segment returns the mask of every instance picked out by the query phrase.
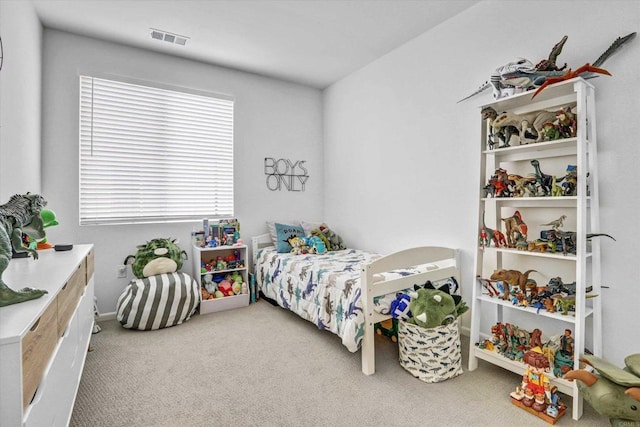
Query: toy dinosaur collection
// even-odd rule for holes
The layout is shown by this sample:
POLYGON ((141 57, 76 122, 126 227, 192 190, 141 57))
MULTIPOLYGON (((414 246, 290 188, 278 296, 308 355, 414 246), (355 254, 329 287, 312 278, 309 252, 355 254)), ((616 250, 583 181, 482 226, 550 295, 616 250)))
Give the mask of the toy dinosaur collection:
POLYGON ((619 37, 592 64, 588 63, 574 70, 569 69, 565 71, 567 63, 560 67, 556 66, 556 61, 569 37, 565 35, 552 49, 547 59, 541 61, 534 66, 532 62, 524 58, 520 58, 497 68, 488 81, 472 94, 457 102, 461 102, 478 94, 492 86, 494 99, 499 99, 515 93, 536 89, 533 97, 537 96, 548 85, 579 76, 586 78, 595 77, 595 74, 612 75, 606 70, 599 67, 625 44, 636 36, 636 31, 623 37, 619 37))
POLYGON ((541 169, 540 162, 534 158, 531 162, 534 172, 525 177, 517 174, 509 173, 506 169, 500 168, 496 169, 494 173, 488 180, 487 184, 483 187, 484 197, 550 197, 573 196, 577 196, 577 167, 574 165, 568 165, 565 175, 559 177, 545 173, 541 169))
POLYGON ((533 142, 553 141, 561 139, 576 137, 577 133, 577 115, 572 111, 576 108, 576 104, 572 104, 555 111, 540 110, 524 114, 516 114, 509 112, 497 113, 495 109, 489 106, 484 107, 481 111, 482 118, 488 121, 490 131, 486 141, 489 150, 496 148, 510 148, 512 136, 516 136, 520 145, 527 144, 533 142))
POLYGON ((36 240, 45 238, 44 224, 39 212, 48 204, 45 199, 40 195, 28 193, 24 195, 15 195, 11 197, 8 203, 0 206, 0 307, 23 302, 39 298, 48 292, 26 287, 18 291, 12 290, 2 279, 2 275, 7 268, 12 258, 12 248, 17 253, 26 252, 34 258, 39 258, 36 249, 22 246, 22 234, 25 234, 31 238, 36 240))

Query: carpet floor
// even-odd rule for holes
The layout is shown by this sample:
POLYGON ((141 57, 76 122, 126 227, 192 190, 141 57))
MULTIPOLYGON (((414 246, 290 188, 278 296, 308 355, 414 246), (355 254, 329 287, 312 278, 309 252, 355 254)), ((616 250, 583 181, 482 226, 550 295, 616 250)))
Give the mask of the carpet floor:
MULTIPOLYGON (((398 364, 398 346, 385 337, 376 336, 376 373, 370 377, 361 374, 360 353, 350 353, 335 335, 320 330, 291 313, 261 301, 245 308, 204 315, 196 315, 182 325, 154 331, 134 331, 125 329, 115 320, 100 322, 101 332, 92 336, 93 351, 88 354, 70 425, 79 427, 122 426, 264 426, 475 426, 510 427, 551 425, 510 403, 509 394, 520 382, 520 376, 481 361, 478 369, 471 372, 466 369, 468 353, 468 337, 462 336, 464 374, 440 383, 428 384, 413 377, 398 364)), ((566 426, 605 427, 610 423, 585 403, 583 416, 578 422, 571 419, 570 410, 555 425, 566 426)))

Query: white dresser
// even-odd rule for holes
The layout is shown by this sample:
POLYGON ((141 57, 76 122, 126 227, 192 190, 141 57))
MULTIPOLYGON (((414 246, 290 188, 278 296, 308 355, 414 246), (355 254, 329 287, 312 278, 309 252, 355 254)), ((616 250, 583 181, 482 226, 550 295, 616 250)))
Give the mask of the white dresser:
POLYGON ((13 259, 3 275, 4 282, 14 290, 28 287, 47 290, 47 294, 38 299, 0 308, 0 427, 27 426, 68 426, 84 365, 93 325, 94 263, 93 245, 75 245, 71 251, 57 252, 52 249, 39 251, 38 261, 31 258, 13 259))

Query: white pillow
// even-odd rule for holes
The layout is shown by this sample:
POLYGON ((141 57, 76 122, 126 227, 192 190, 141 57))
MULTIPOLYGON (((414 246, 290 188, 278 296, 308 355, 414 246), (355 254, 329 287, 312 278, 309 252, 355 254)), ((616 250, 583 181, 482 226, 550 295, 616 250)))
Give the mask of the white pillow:
MULTIPOLYGON (((301 226, 300 221, 296 220, 278 220, 274 221, 266 221, 267 226, 273 245, 277 247, 277 233, 275 225, 277 223, 297 226, 301 226)), ((305 231, 306 233, 306 228, 305 231)))
POLYGON ((306 237, 307 236, 311 234, 311 230, 315 229, 319 229, 322 226, 328 228, 327 224, 321 221, 310 221, 302 220, 301 219, 300 224, 303 228, 305 232, 306 237))

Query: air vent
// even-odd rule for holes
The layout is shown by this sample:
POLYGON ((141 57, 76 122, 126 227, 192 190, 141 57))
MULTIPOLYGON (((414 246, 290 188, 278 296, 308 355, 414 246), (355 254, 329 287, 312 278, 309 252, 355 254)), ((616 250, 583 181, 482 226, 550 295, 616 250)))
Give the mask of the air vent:
POLYGON ((150 28, 151 32, 150 35, 152 39, 164 41, 173 44, 184 46, 186 45, 187 40, 189 40, 189 37, 182 36, 161 30, 150 28))

